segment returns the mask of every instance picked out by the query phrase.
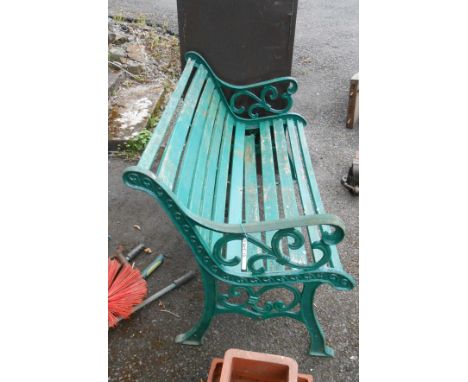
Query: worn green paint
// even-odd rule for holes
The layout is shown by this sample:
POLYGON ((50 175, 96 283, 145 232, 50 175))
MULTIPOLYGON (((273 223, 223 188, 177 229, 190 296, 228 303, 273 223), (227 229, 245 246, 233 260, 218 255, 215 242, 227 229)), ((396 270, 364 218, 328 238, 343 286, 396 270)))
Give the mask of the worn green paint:
POLYGON ((237 86, 221 81, 198 54, 191 52, 180 81, 166 108, 138 165, 126 169, 122 178, 128 186, 148 193, 158 201, 189 245, 200 267, 205 295, 205 305, 200 320, 191 330, 178 336, 175 341, 199 346, 214 314, 237 313, 256 319, 264 319, 283 316, 293 318, 306 324, 311 340, 310 355, 333 356, 333 351, 326 345, 324 335, 315 315, 313 301, 316 289, 323 284, 328 284, 339 290, 351 290, 355 284, 353 278, 342 269, 336 246, 344 237, 344 225, 338 217, 324 212, 313 170, 304 133, 305 120, 297 114, 287 112, 292 104, 291 96, 297 84, 289 77, 246 86, 237 86), (268 106, 269 95, 276 94, 274 88, 283 81, 291 85, 284 94, 276 93, 285 100, 285 106, 281 109, 268 106), (266 292, 279 289, 283 291, 282 298, 264 301, 266 292), (253 99, 241 113, 238 99, 246 96, 253 99), (305 245, 310 245, 315 259, 307 259, 305 245), (247 258, 242 260, 242 241, 246 242, 247 258), (227 88, 235 96, 234 101, 222 92, 227 88), (228 286, 227 292, 220 289, 222 283, 228 286), (287 243, 288 249, 285 254, 282 243, 287 243), (280 209, 284 210, 284 218, 280 217, 280 209), (299 197, 294 193, 297 186, 299 197))
POLYGON ((174 128, 173 132, 167 145, 167 148, 164 152, 159 166, 157 172, 158 177, 169 187, 172 188, 176 175, 178 166, 186 139, 187 134, 191 123, 198 98, 202 88, 203 83, 206 77, 207 73, 206 69, 200 68, 197 72, 190 86, 184 102, 182 110, 174 128))
POLYGON ((183 162, 181 166, 175 189, 179 202, 187 206, 192 186, 196 163, 197 162, 192 159, 197 158, 204 129, 205 122, 214 88, 214 84, 211 78, 209 78, 205 87, 199 104, 193 120, 184 154, 183 162))
MULTIPOLYGON (((230 182, 230 191, 229 204, 228 221, 230 224, 235 223, 242 223, 243 199, 244 191, 243 187, 244 157, 245 133, 245 124, 241 122, 237 122, 235 126, 234 140, 232 156, 232 168, 230 182)), ((242 250, 242 241, 234 241, 229 243, 226 249, 226 259, 229 260, 238 256, 242 250)), ((241 272, 241 264, 240 262, 232 266, 233 272, 237 273, 241 272)))
MULTIPOLYGON (((214 205, 213 201, 214 197, 216 182, 216 176, 213 175, 217 173, 218 162, 223 129, 224 128, 216 128, 219 126, 223 127, 226 116, 226 110, 222 102, 219 106, 214 126, 215 126, 211 142, 206 167, 206 178, 203 193, 203 198, 201 214, 203 217, 211 219, 214 205)), ((203 237, 206 242, 210 243, 211 231, 205 230, 203 237)))
MULTIPOLYGON (((245 169, 244 173, 245 199, 245 222, 256 222, 260 220, 257 178, 255 142, 255 136, 252 134, 245 137, 245 153, 244 157, 245 169)), ((247 258, 249 258, 255 254, 259 253, 260 249, 251 243, 248 243, 247 248, 247 258)), ((251 236, 261 240, 261 234, 255 234, 251 236)))
MULTIPOLYGON (((314 209, 309 188, 307 182, 307 175, 303 166, 299 165, 295 166, 296 172, 296 177, 299 189, 299 193, 301 198, 303 209, 306 214, 313 214, 317 212, 314 209)), ((287 128, 289 136, 293 158, 293 162, 300 164, 302 160, 298 139, 296 128, 293 120, 287 119, 287 128)), ((317 226, 311 226, 307 228, 309 236, 311 242, 319 240, 320 236, 317 226)), ((314 259, 317 262, 322 258, 322 252, 315 250, 317 251, 313 251, 314 259)))
POLYGON ((183 72, 173 93, 169 100, 151 137, 143 153, 139 162, 139 167, 146 169, 150 169, 154 161, 154 160, 169 126, 171 119, 182 96, 195 65, 195 60, 189 59, 187 62, 183 72))
MULTIPOLYGON (((297 125, 299 140, 304 161, 305 167, 307 174, 307 178, 311 192, 313 201, 315 206, 315 214, 321 214, 325 211, 320 195, 318 187, 309 152, 308 151, 306 138, 304 132, 304 124, 300 121, 295 122, 297 125)), ((342 270, 343 268, 337 251, 336 246, 330 246, 331 255, 330 264, 334 268, 342 270)), ((318 226, 322 232, 330 232, 329 227, 325 226, 318 226)))
MULTIPOLYGON (((273 151, 270 127, 271 126, 270 121, 262 121, 259 126, 260 132, 260 142, 261 154, 262 172, 263 192, 264 214, 266 221, 277 220, 279 217, 279 203, 276 188, 276 182, 273 151)), ((285 267, 273 260, 267 260, 269 271, 283 271, 285 267)), ((266 232, 266 241, 270 243, 275 231, 266 232)))
MULTIPOLYGON (((216 175, 216 185, 212 219, 216 222, 220 222, 224 223, 225 219, 225 209, 227 190, 229 163, 231 152, 231 146, 233 133, 234 121, 233 117, 229 114, 228 114, 223 126, 223 135, 220 149, 220 153, 218 167, 216 175)), ((218 232, 211 232, 210 249, 212 250, 214 241, 215 243, 223 235, 218 232)))
MULTIPOLYGON (((281 195, 282 195, 283 207, 285 217, 295 217, 299 215, 295 193, 294 185, 287 147, 287 144, 285 136, 284 124, 282 119, 278 119, 273 122, 274 139, 275 138, 276 155, 279 172, 281 195)), ((300 264, 307 264, 307 256, 305 248, 297 250, 289 249, 290 256, 293 262, 300 264)))

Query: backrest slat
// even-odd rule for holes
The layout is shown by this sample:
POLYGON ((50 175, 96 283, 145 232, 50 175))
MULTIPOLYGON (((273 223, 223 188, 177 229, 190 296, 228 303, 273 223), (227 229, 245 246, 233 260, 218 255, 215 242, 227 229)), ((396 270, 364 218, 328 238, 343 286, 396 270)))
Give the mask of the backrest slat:
MULTIPOLYGON (((208 156, 203 195, 203 198, 201 214, 204 218, 212 219, 212 215, 214 200, 215 185, 217 176, 216 176, 218 169, 218 161, 220 153, 221 139, 222 139, 224 123, 226 118, 226 106, 220 101, 218 111, 213 129, 213 134, 208 156)), ((208 242, 210 237, 209 231, 205 231, 203 236, 206 242, 208 242)), ((227 184, 223 185, 226 189, 227 184)))
MULTIPOLYGON (((230 196, 228 222, 231 223, 242 223, 243 201, 243 185, 244 157, 245 135, 245 124, 241 122, 236 122, 235 129, 234 143, 232 157, 232 167, 230 181, 230 196)), ((232 241, 228 243, 227 250, 227 261, 241 254, 241 241, 232 241)), ((240 263, 237 266, 231 267, 238 272, 240 272, 240 263)))
MULTIPOLYGON (((258 222, 260 219, 258 191, 257 177, 256 158, 255 135, 251 134, 245 137, 245 169, 244 173, 245 201, 245 219, 246 223, 253 222, 258 222)), ((260 248, 248 242, 247 250, 248 258, 260 252, 260 248)), ((261 239, 261 233, 252 234, 252 236, 259 240, 261 239)), ((240 266, 244 271, 246 268, 246 262, 240 266)))
MULTIPOLYGON (((225 213, 229 170, 229 166, 231 155, 231 148, 234 120, 231 114, 229 112, 225 120, 219 158, 218 167, 216 178, 215 194, 214 198, 212 219, 216 222, 224 223, 225 219, 225 213)), ((214 232, 209 240, 210 245, 213 245, 221 237, 221 233, 214 232)))
POLYGON ((173 188, 176 175, 183 148, 185 144, 188 131, 191 124, 197 102, 203 87, 204 82, 207 76, 207 69, 201 65, 198 69, 191 83, 185 98, 181 112, 174 127, 173 131, 162 157, 157 171, 157 175, 163 183, 171 189, 173 188))
MULTIPOLYGON (((273 127, 275 142, 277 163, 279 169, 280 187, 283 204, 284 213, 286 218, 295 217, 300 216, 296 202, 295 192, 287 146, 283 121, 279 119, 273 122, 273 127)), ((303 264, 307 264, 307 255, 305 249, 289 249, 289 252, 291 260, 296 263, 303 264)))
MULTIPOLYGON (((306 145, 307 145, 306 137, 305 136, 302 122, 296 122, 300 145, 302 156, 307 174, 308 183, 311 191, 316 213, 319 214, 324 213, 324 208, 320 196, 317 183, 311 161, 310 154, 306 145)), ((331 266, 342 270, 342 265, 337 251, 336 246, 330 246, 331 253, 330 262, 331 266)), ((328 227, 323 229, 326 231, 329 231, 328 227)))
POLYGON ((190 194, 196 163, 196 159, 198 156, 201 141, 207 115, 214 88, 214 83, 212 79, 208 78, 198 106, 195 115, 190 131, 180 169, 178 177, 176 181, 175 192, 178 197, 178 201, 185 206, 187 206, 190 194))
POLYGON ((220 102, 220 97, 218 93, 215 93, 211 100, 205 124, 202 138, 198 154, 198 158, 193 158, 196 163, 195 171, 193 179, 189 201, 189 209, 195 213, 200 215, 204 187, 208 155, 211 142, 213 135, 213 128, 217 112, 220 102))
MULTIPOLYGON (((306 173, 303 165, 302 154, 301 150, 300 150, 296 126, 293 120, 289 119, 287 121, 287 128, 291 145, 291 149, 294 160, 297 177, 297 181, 300 192, 299 193, 301 198, 303 210, 305 214, 316 214, 315 208, 312 202, 306 173)), ((317 226, 310 226, 306 228, 311 242, 320 240, 320 234, 317 226)), ((320 250, 313 250, 313 255, 315 262, 318 262, 321 258, 323 254, 320 250)))
POLYGON ((138 166, 148 170, 152 167, 154 160, 166 133, 173 115, 184 91, 194 68, 194 60, 190 58, 187 62, 175 89, 168 102, 163 113, 162 114, 158 123, 154 130, 150 140, 147 145, 140 159, 138 166))
MULTIPOLYGON (((261 157, 262 171, 263 195, 264 211, 265 221, 277 220, 280 216, 278 207, 279 203, 276 188, 276 182, 274 162, 272 142, 270 129, 271 123, 270 121, 264 121, 259 124, 260 136, 261 157)), ((284 267, 274 260, 268 260, 267 266, 269 271, 280 271, 284 270, 284 267)), ((271 244, 271 240, 276 231, 270 231, 266 233, 266 242, 271 244)))

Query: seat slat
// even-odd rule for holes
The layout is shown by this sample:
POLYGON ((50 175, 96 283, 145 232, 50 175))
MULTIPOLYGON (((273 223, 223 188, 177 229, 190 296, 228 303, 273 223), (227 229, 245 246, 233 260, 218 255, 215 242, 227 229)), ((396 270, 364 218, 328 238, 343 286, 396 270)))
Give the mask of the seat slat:
POLYGON ((198 153, 198 158, 193 158, 196 163, 195 171, 190 192, 189 205, 189 209, 195 213, 200 215, 202 204, 202 200, 204 187, 208 155, 213 133, 212 133, 215 120, 220 101, 220 97, 218 93, 215 93, 211 100, 204 128, 199 152, 198 153))
MULTIPOLYGON (((304 132, 304 127, 302 122, 297 122, 297 128, 301 150, 307 175, 308 182, 310 189, 312 193, 312 197, 315 207, 316 213, 318 214, 325 213, 325 211, 322 203, 311 160, 309 151, 308 151, 306 138, 304 132)), ((342 265, 335 245, 330 247, 331 252, 331 256, 330 261, 331 266, 335 268, 342 269, 342 265)), ((331 230, 327 227, 324 227, 324 230, 329 232, 331 230)))
MULTIPOLYGON (((207 161, 207 168, 205 178, 205 182, 203 194, 202 210, 201 215, 212 220, 212 216, 217 169, 224 124, 226 116, 226 109, 224 104, 220 102, 218 111, 214 125, 212 138, 207 161)), ((207 243, 209 239, 209 231, 207 231, 202 235, 207 243)), ((225 183, 225 189, 227 186, 225 183)))
MULTIPOLYGON (((307 175, 302 162, 302 153, 299 145, 295 122, 289 118, 287 121, 287 128, 289 135, 294 164, 296 170, 298 186, 303 208, 305 214, 316 214, 315 208, 313 204, 312 197, 309 190, 307 175)), ((317 226, 309 226, 307 229, 310 241, 312 242, 320 240, 320 234, 317 226)), ((314 249, 313 254, 315 262, 318 262, 322 256, 322 252, 314 249)))
MULTIPOLYGON (((227 191, 228 184, 229 166, 231 155, 231 150, 234 120, 231 114, 229 112, 225 120, 219 160, 217 173, 216 176, 216 182, 213 213, 212 217, 214 221, 222 223, 225 221, 225 214, 227 191)), ((213 232, 210 242, 210 249, 216 241, 221 237, 221 233, 213 232)))
MULTIPOLYGON (((244 161, 245 169, 244 173, 245 175, 244 179, 245 189, 245 219, 246 223, 253 222, 259 222, 260 218, 259 207, 256 161, 255 136, 252 134, 245 137, 245 150, 244 161)), ((247 248, 247 258, 249 258, 253 255, 259 252, 259 248, 251 243, 248 243, 247 248)), ((261 234, 253 234, 251 235, 257 239, 261 239, 261 234)), ((240 265, 242 270, 246 270, 246 262, 240 265)))
POLYGON ((185 206, 187 206, 195 170, 196 160, 200 147, 201 140, 210 103, 214 88, 214 84, 212 79, 208 78, 195 114, 193 122, 191 127, 178 177, 175 188, 175 192, 178 197, 178 200, 185 206))
POLYGON ((157 153, 163 140, 169 126, 170 122, 179 102, 194 68, 194 61, 190 58, 187 62, 175 89, 168 102, 163 112, 157 125, 154 130, 150 139, 142 155, 138 165, 145 169, 150 169, 154 162, 157 153))
POLYGON ((202 90, 203 84, 207 76, 207 71, 204 67, 200 67, 197 71, 188 90, 181 112, 174 127, 173 131, 162 157, 157 171, 157 175, 163 183, 172 189, 183 149, 194 112, 200 94, 202 90))
MULTIPOLYGON (((269 121, 264 121, 259 124, 261 157, 262 175, 264 213, 265 221, 267 221, 279 219, 278 198, 276 190, 276 183, 274 162, 272 144, 269 121)), ((283 271, 285 267, 272 260, 267 260, 267 269, 270 271, 283 271)), ((276 231, 271 231, 266 233, 266 244, 270 243, 273 236, 276 231)))
MULTIPOLYGON (((283 201, 283 209, 286 218, 299 216, 298 208, 296 202, 295 192, 287 147, 287 144, 283 122, 282 120, 275 120, 273 123, 273 128, 275 140, 276 154, 277 159, 281 193, 283 201)), ((289 249, 290 259, 294 262, 300 264, 307 264, 307 254, 304 248, 296 250, 289 249)))
MULTIPOLYGON (((243 186, 244 156, 245 134, 245 124, 241 122, 237 122, 235 128, 234 143, 232 157, 232 167, 230 181, 230 196, 228 222, 231 223, 242 223, 243 199, 243 186)), ((237 256, 241 257, 242 245, 241 241, 235 241, 228 243, 226 257, 229 260, 237 256)), ((240 262, 237 266, 230 267, 233 271, 238 272, 242 271, 240 262)))

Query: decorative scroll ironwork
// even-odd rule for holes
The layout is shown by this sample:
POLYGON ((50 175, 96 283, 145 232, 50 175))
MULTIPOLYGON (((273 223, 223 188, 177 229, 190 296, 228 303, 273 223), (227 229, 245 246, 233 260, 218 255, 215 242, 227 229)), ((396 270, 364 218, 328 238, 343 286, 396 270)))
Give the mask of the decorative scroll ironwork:
POLYGON ((288 242, 288 247, 293 250, 300 249, 304 244, 304 238, 301 232, 295 228, 290 228, 277 231, 272 238, 270 247, 254 237, 247 234, 226 234, 215 243, 213 253, 215 260, 228 267, 237 266, 241 261, 240 256, 235 256, 229 259, 222 257, 223 248, 231 241, 246 240, 259 248, 261 252, 250 257, 247 262, 247 270, 251 272, 255 275, 260 275, 266 272, 263 264, 263 260, 272 260, 283 266, 286 265, 292 268, 307 270, 316 270, 329 261, 331 254, 329 245, 337 244, 341 239, 338 234, 332 233, 325 233, 320 241, 316 241, 312 243, 311 247, 320 251, 324 254, 318 262, 311 264, 299 264, 291 261, 289 257, 283 254, 280 242, 284 239, 293 238, 292 242, 288 242))
POLYGON ((301 292, 294 286, 285 284, 280 286, 267 286, 256 289, 248 286, 230 286, 226 293, 218 294, 218 309, 222 310, 223 307, 232 311, 243 314, 252 315, 256 317, 267 318, 277 315, 286 315, 285 314, 293 315, 297 314, 294 310, 301 300, 301 292), (262 296, 270 290, 285 290, 290 292, 292 298, 288 303, 280 299, 274 300, 266 300, 262 305, 262 296), (242 300, 239 302, 229 301, 236 298, 242 300), (244 292, 246 297, 242 298, 244 294, 244 292))
POLYGON ((196 64, 205 67, 213 78, 217 88, 222 95, 226 104, 235 116, 243 119, 252 120, 262 119, 275 116, 281 115, 288 112, 291 108, 293 104, 292 95, 297 91, 298 87, 297 81, 292 77, 281 77, 249 85, 235 85, 224 81, 217 76, 202 56, 192 51, 185 54, 186 59, 190 58, 194 60, 196 64))
POLYGON ((262 88, 261 89, 258 97, 253 91, 244 89, 242 90, 236 91, 230 96, 229 104, 233 113, 239 116, 244 116, 245 112, 252 119, 260 118, 258 110, 262 110, 268 113, 275 114, 282 114, 288 112, 291 108, 293 103, 292 96, 297 90, 297 83, 292 79, 288 79, 284 78, 270 83, 262 88), (277 100, 283 100, 284 107, 278 109, 272 106, 272 102, 277 100), (244 104, 248 104, 247 108, 244 104))

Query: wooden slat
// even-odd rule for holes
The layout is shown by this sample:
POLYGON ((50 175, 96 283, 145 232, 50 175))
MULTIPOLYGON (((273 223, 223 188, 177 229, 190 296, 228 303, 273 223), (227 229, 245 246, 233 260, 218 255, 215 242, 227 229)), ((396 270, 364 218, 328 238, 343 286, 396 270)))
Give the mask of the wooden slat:
POLYGON ((190 126, 198 99, 203 87, 203 84, 207 75, 207 70, 202 66, 197 71, 188 90, 181 112, 174 127, 173 131, 162 157, 157 173, 157 175, 163 183, 172 189, 177 171, 182 152, 186 139, 188 130, 190 126))
MULTIPOLYGON (((244 158, 245 124, 241 122, 236 122, 235 130, 234 143, 232 158, 232 164, 230 190, 230 197, 228 223, 242 223, 243 197, 243 182, 244 158)), ((228 260, 236 256, 241 256, 241 251, 242 247, 240 241, 235 241, 228 244, 226 256, 228 260)), ((240 272, 241 263, 238 266, 230 268, 234 271, 240 272)))
MULTIPOLYGON (((229 166, 231 155, 232 136, 233 132, 234 120, 231 114, 228 113, 225 121, 219 159, 218 168, 216 176, 216 183, 214 201, 214 206, 212 218, 215 222, 219 222, 224 223, 225 219, 225 214, 227 190, 228 184, 229 166)), ((210 246, 212 247, 216 241, 221 237, 221 233, 213 233, 210 242, 210 246)))
MULTIPOLYGON (((274 163, 270 125, 270 121, 264 121, 259 124, 261 156, 262 174, 263 194, 264 216, 266 221, 279 219, 278 198, 276 190, 276 183, 274 163)), ((275 261, 269 260, 267 262, 267 267, 268 271, 283 271, 284 267, 275 261)), ((270 231, 266 233, 266 243, 269 244, 273 236, 276 231, 270 231)))
MULTIPOLYGON (((273 128, 275 140, 276 153, 280 183, 281 193, 283 201, 283 209, 286 218, 299 216, 299 214, 295 195, 294 182, 292 176, 289 159, 283 121, 281 120, 275 120, 273 123, 273 128)), ((295 250, 289 249, 290 259, 294 262, 300 264, 307 264, 307 256, 305 248, 295 250)))
MULTIPOLYGON (((212 219, 212 215, 217 168, 221 142, 226 114, 226 108, 224 104, 220 102, 218 111, 214 125, 212 137, 207 161, 207 165, 203 195, 202 210, 201 215, 209 219, 212 219)), ((203 237, 207 243, 210 236, 208 231, 203 233, 203 237)), ((225 187, 227 187, 226 183, 225 187)))
POLYGON ((198 154, 198 158, 193 158, 196 164, 192 187, 190 192, 189 205, 189 209, 196 214, 200 214, 203 194, 208 155, 212 137, 213 126, 215 121, 215 119, 220 102, 220 97, 219 93, 215 92, 211 100, 205 124, 200 147, 198 154))
MULTIPOLYGON (((296 170, 298 186, 303 208, 305 214, 315 214, 316 212, 312 201, 312 197, 309 190, 307 174, 306 173, 302 161, 302 153, 299 145, 295 122, 289 118, 287 121, 287 128, 291 145, 294 164, 296 170)), ((309 238, 311 242, 320 240, 320 234, 317 226, 307 227, 309 238)), ((322 256, 322 252, 316 249, 313 253, 315 262, 319 261, 322 256)))
POLYGON ((194 63, 193 59, 189 59, 179 79, 176 87, 170 98, 150 139, 142 155, 138 165, 143 168, 148 169, 152 167, 154 160, 166 133, 173 115, 181 98, 194 67, 194 63))
MULTIPOLYGON (((244 163, 245 169, 244 173, 245 199, 245 220, 247 223, 260 221, 258 192, 256 163, 255 146, 255 136, 252 134, 245 137, 245 148, 244 163)), ((248 243, 247 248, 247 258, 249 258, 253 255, 259 252, 259 248, 251 243, 248 243)), ((253 234, 251 235, 257 239, 261 239, 261 234, 253 234)), ((244 262, 241 267, 243 271, 246 270, 246 262, 244 262)))
MULTIPOLYGON (((308 151, 306 138, 304 132, 304 127, 302 122, 296 122, 300 145, 309 185, 312 194, 312 198, 315 206, 315 210, 317 214, 325 213, 325 211, 322 203, 311 160, 309 151, 308 151)), ((331 258, 330 262, 331 266, 339 269, 343 269, 341 263, 336 246, 331 246, 331 258)), ((328 227, 323 230, 329 231, 328 227)))
POLYGON ((187 206, 195 170, 196 160, 200 147, 201 140, 210 103, 214 88, 214 84, 212 79, 208 77, 206 85, 200 98, 199 104, 197 108, 186 145, 183 158, 175 188, 175 192, 178 197, 178 201, 185 206, 187 206))

